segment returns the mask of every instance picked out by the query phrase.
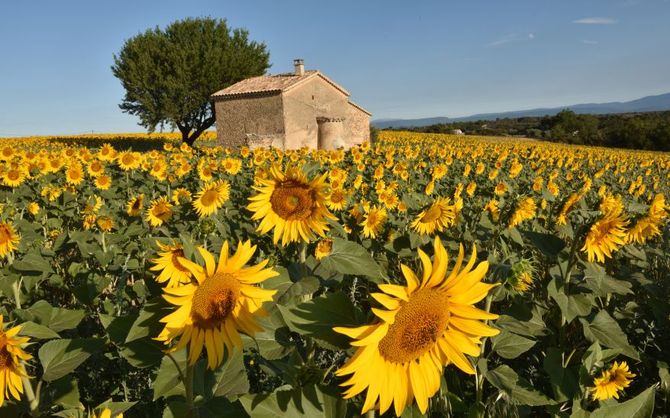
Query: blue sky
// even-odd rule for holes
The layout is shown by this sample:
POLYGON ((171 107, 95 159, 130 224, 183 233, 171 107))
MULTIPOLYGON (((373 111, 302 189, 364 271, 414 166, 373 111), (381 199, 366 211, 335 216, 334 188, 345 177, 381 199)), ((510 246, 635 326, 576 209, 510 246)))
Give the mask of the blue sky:
POLYGON ((140 132, 136 118, 122 113, 118 107, 124 92, 119 82, 111 73, 113 54, 119 51, 126 39, 150 27, 162 26, 183 17, 204 16, 226 18, 231 26, 248 28, 252 39, 267 43, 271 56, 271 73, 291 71, 293 57, 303 57, 308 69, 318 68, 352 92, 352 99, 373 113, 373 118, 407 118, 463 115, 587 102, 627 100, 670 91, 670 0, 590 0, 552 1, 520 0, 460 1, 272 1, 56 1, 41 0, 26 2, 4 2, 0 19, 0 136, 102 132, 140 132))

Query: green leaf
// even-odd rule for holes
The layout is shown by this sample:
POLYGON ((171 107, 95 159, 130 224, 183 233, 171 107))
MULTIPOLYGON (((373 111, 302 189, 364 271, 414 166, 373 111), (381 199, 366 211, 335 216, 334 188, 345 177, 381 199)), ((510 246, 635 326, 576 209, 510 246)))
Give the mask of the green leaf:
POLYGON ((184 374, 187 366, 187 357, 186 348, 179 351, 171 353, 172 359, 167 354, 163 357, 161 364, 153 384, 154 391, 153 400, 155 401, 162 397, 169 397, 175 395, 185 394, 185 388, 183 383, 180 378, 179 368, 184 374))
POLYGON ((608 275, 603 267, 595 263, 582 263, 585 267, 584 273, 585 275, 584 286, 592 290, 595 295, 600 297, 604 297, 612 293, 621 295, 632 294, 632 284, 626 281, 614 279, 614 278, 608 275))
POLYGON ((491 384, 509 395, 514 403, 522 405, 536 406, 549 405, 557 403, 547 396, 533 388, 529 382, 522 378, 512 369, 506 365, 502 365, 485 373, 485 377, 491 384))
POLYGON ((60 338, 60 335, 56 333, 56 332, 49 328, 31 321, 21 323, 21 329, 19 335, 31 337, 37 339, 47 339, 60 338))
POLYGON ((558 288, 558 283, 556 279, 552 279, 547 286, 547 291, 549 296, 556 301, 565 319, 567 324, 571 323, 576 317, 580 317, 588 315, 591 311, 593 306, 593 301, 590 295, 581 293, 566 295, 563 287, 558 288))
POLYGON ((284 389, 290 386, 284 386, 279 388, 274 392, 270 394, 245 395, 239 399, 248 414, 255 418, 276 418, 280 416, 288 418, 313 417, 326 417, 324 405, 324 395, 321 390, 313 386, 303 387, 302 389, 286 390, 284 389), (319 405, 314 405, 315 401, 319 405))
POLYGON ((42 378, 45 381, 50 382, 58 379, 72 372, 81 364, 93 353, 102 349, 104 342, 99 339, 88 338, 75 340, 65 339, 54 340, 46 343, 39 349, 38 355, 44 371, 42 378))
POLYGON ((28 321, 33 321, 50 329, 57 332, 77 327, 85 316, 85 310, 71 310, 63 308, 58 308, 52 307, 47 301, 40 300, 27 309, 21 311, 17 310, 17 315, 28 321))
POLYGON ((362 275, 366 276, 376 283, 379 283, 384 278, 384 274, 381 268, 370 255, 364 247, 357 243, 338 238, 332 238, 333 242, 332 250, 330 254, 320 260, 322 265, 325 269, 343 274, 354 275, 362 275))
POLYGON ((249 392, 249 382, 247 376, 242 354, 239 350, 235 350, 232 355, 226 358, 221 366, 214 371, 214 382, 211 393, 215 397, 225 396, 229 398, 238 396, 249 392))
POLYGON ((33 272, 38 273, 53 273, 50 263, 39 254, 34 252, 30 252, 25 255, 19 260, 15 260, 13 264, 12 263, 12 268, 18 271, 25 273, 29 273, 33 272))
POLYGON ((655 384, 634 398, 621 403, 602 406, 591 414, 591 418, 645 418, 652 417, 654 411, 655 395, 655 384))
POLYGON ((294 304, 302 295, 310 295, 317 291, 320 286, 320 282, 318 278, 312 276, 308 276, 302 278, 285 289, 278 298, 277 303, 284 305, 294 304))
POLYGON ((584 318, 580 318, 583 328, 584 335, 590 342, 598 342, 607 347, 620 350, 621 353, 633 359, 638 360, 640 359, 639 355, 635 349, 629 343, 626 336, 616 321, 604 310, 600 310, 591 321, 584 318))
POLYGON ((349 348, 349 338, 333 331, 333 327, 340 326, 354 327, 360 325, 362 315, 347 296, 341 292, 334 292, 301 304, 294 308, 285 307, 277 305, 290 329, 306 336, 310 336, 333 346, 341 348, 349 348))
POLYGON ((566 243, 561 239, 552 234, 541 233, 530 231, 520 231, 523 235, 531 244, 545 255, 549 257, 555 257, 566 247, 566 243))
POLYGON ((111 412, 111 416, 114 417, 125 412, 135 405, 138 402, 115 402, 108 400, 93 408, 99 413, 105 409, 109 409, 111 412))
POLYGON ((492 339, 492 349, 500 356, 507 359, 512 359, 516 358, 523 353, 527 351, 535 345, 537 341, 523 337, 504 330, 492 339))
POLYGON ((579 390, 578 377, 574 369, 569 367, 564 369, 563 364, 563 356, 561 350, 552 347, 547 350, 546 356, 543 362, 543 367, 549 376, 551 385, 554 392, 554 397, 557 401, 562 402, 572 398, 579 390))
POLYGON ((80 404, 80 394, 77 381, 69 376, 65 376, 46 385, 46 390, 41 391, 43 398, 40 403, 51 405, 59 405, 65 408, 77 408, 80 404))
MULTIPOLYGON (((263 331, 255 334, 251 340, 252 344, 256 346, 262 356, 266 359, 271 360, 275 360, 283 357, 292 351, 294 347, 290 340, 290 332, 276 304, 275 306, 268 309, 268 316, 259 318, 258 320, 259 324, 263 329, 263 331)), ((242 336, 245 339, 250 337, 242 336)))
POLYGON ((141 338, 158 336, 164 325, 159 322, 161 318, 170 313, 170 310, 166 309, 161 297, 154 297, 145 304, 130 330, 126 338, 126 342, 134 341, 141 338))
POLYGON ((142 368, 154 366, 160 362, 164 355, 163 351, 164 345, 156 341, 147 339, 137 339, 127 343, 125 341, 133 325, 137 319, 137 315, 117 317, 101 314, 99 314, 100 320, 107 333, 110 340, 116 345, 120 347, 120 353, 133 367, 142 368))

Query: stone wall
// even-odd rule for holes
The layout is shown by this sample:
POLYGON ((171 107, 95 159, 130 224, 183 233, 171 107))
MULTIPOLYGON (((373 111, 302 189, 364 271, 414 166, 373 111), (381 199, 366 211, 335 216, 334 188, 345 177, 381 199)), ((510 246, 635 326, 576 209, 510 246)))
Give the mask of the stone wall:
POLYGON ((318 130, 317 117, 340 118, 346 119, 348 102, 345 94, 320 77, 315 77, 283 93, 284 117, 286 122, 285 129, 285 149, 297 149, 304 146, 315 149, 318 145, 318 130))
POLYGON ((218 99, 215 103, 217 134, 217 139, 222 146, 235 148, 246 145, 251 147, 262 146, 266 142, 274 146, 283 147, 284 137, 284 124, 282 108, 282 98, 280 94, 268 96, 250 96, 235 98, 218 99))
POLYGON ((349 148, 354 145, 358 145, 370 140, 370 117, 367 113, 350 103, 349 103, 346 121, 346 126, 347 144, 345 148, 349 148))

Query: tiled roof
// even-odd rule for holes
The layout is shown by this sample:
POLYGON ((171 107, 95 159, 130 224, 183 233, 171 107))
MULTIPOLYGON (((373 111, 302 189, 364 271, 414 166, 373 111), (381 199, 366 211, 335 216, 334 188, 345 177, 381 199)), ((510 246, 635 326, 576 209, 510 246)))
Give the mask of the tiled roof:
POLYGON ((328 78, 316 70, 306 70, 303 75, 296 75, 293 73, 289 73, 273 75, 267 75, 249 78, 241 81, 226 88, 212 94, 212 98, 229 98, 247 95, 280 93, 296 86, 309 79, 318 75, 346 95, 349 96, 348 92, 328 78))
POLYGON ((371 116, 372 115, 371 112, 368 111, 357 104, 351 101, 348 101, 349 104, 367 114, 371 116))

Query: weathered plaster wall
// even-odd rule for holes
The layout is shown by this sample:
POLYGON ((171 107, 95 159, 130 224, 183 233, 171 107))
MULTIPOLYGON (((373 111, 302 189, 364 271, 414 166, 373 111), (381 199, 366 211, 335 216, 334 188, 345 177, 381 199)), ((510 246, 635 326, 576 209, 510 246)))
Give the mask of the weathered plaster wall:
POLYGON ((280 94, 270 96, 242 97, 231 99, 220 99, 215 102, 217 137, 221 145, 228 147, 238 147, 247 145, 253 148, 257 146, 267 146, 284 147, 284 115, 282 109, 282 98, 280 94))
POLYGON ((347 143, 346 148, 348 149, 352 146, 361 144, 364 142, 369 141, 370 135, 370 116, 352 104, 348 104, 347 116, 345 121, 346 125, 345 133, 347 136, 347 143))
POLYGON ((318 142, 318 130, 317 117, 346 118, 349 105, 345 95, 329 83, 319 77, 315 77, 283 93, 285 128, 285 149, 296 149, 305 146, 312 148, 317 148, 318 142))

